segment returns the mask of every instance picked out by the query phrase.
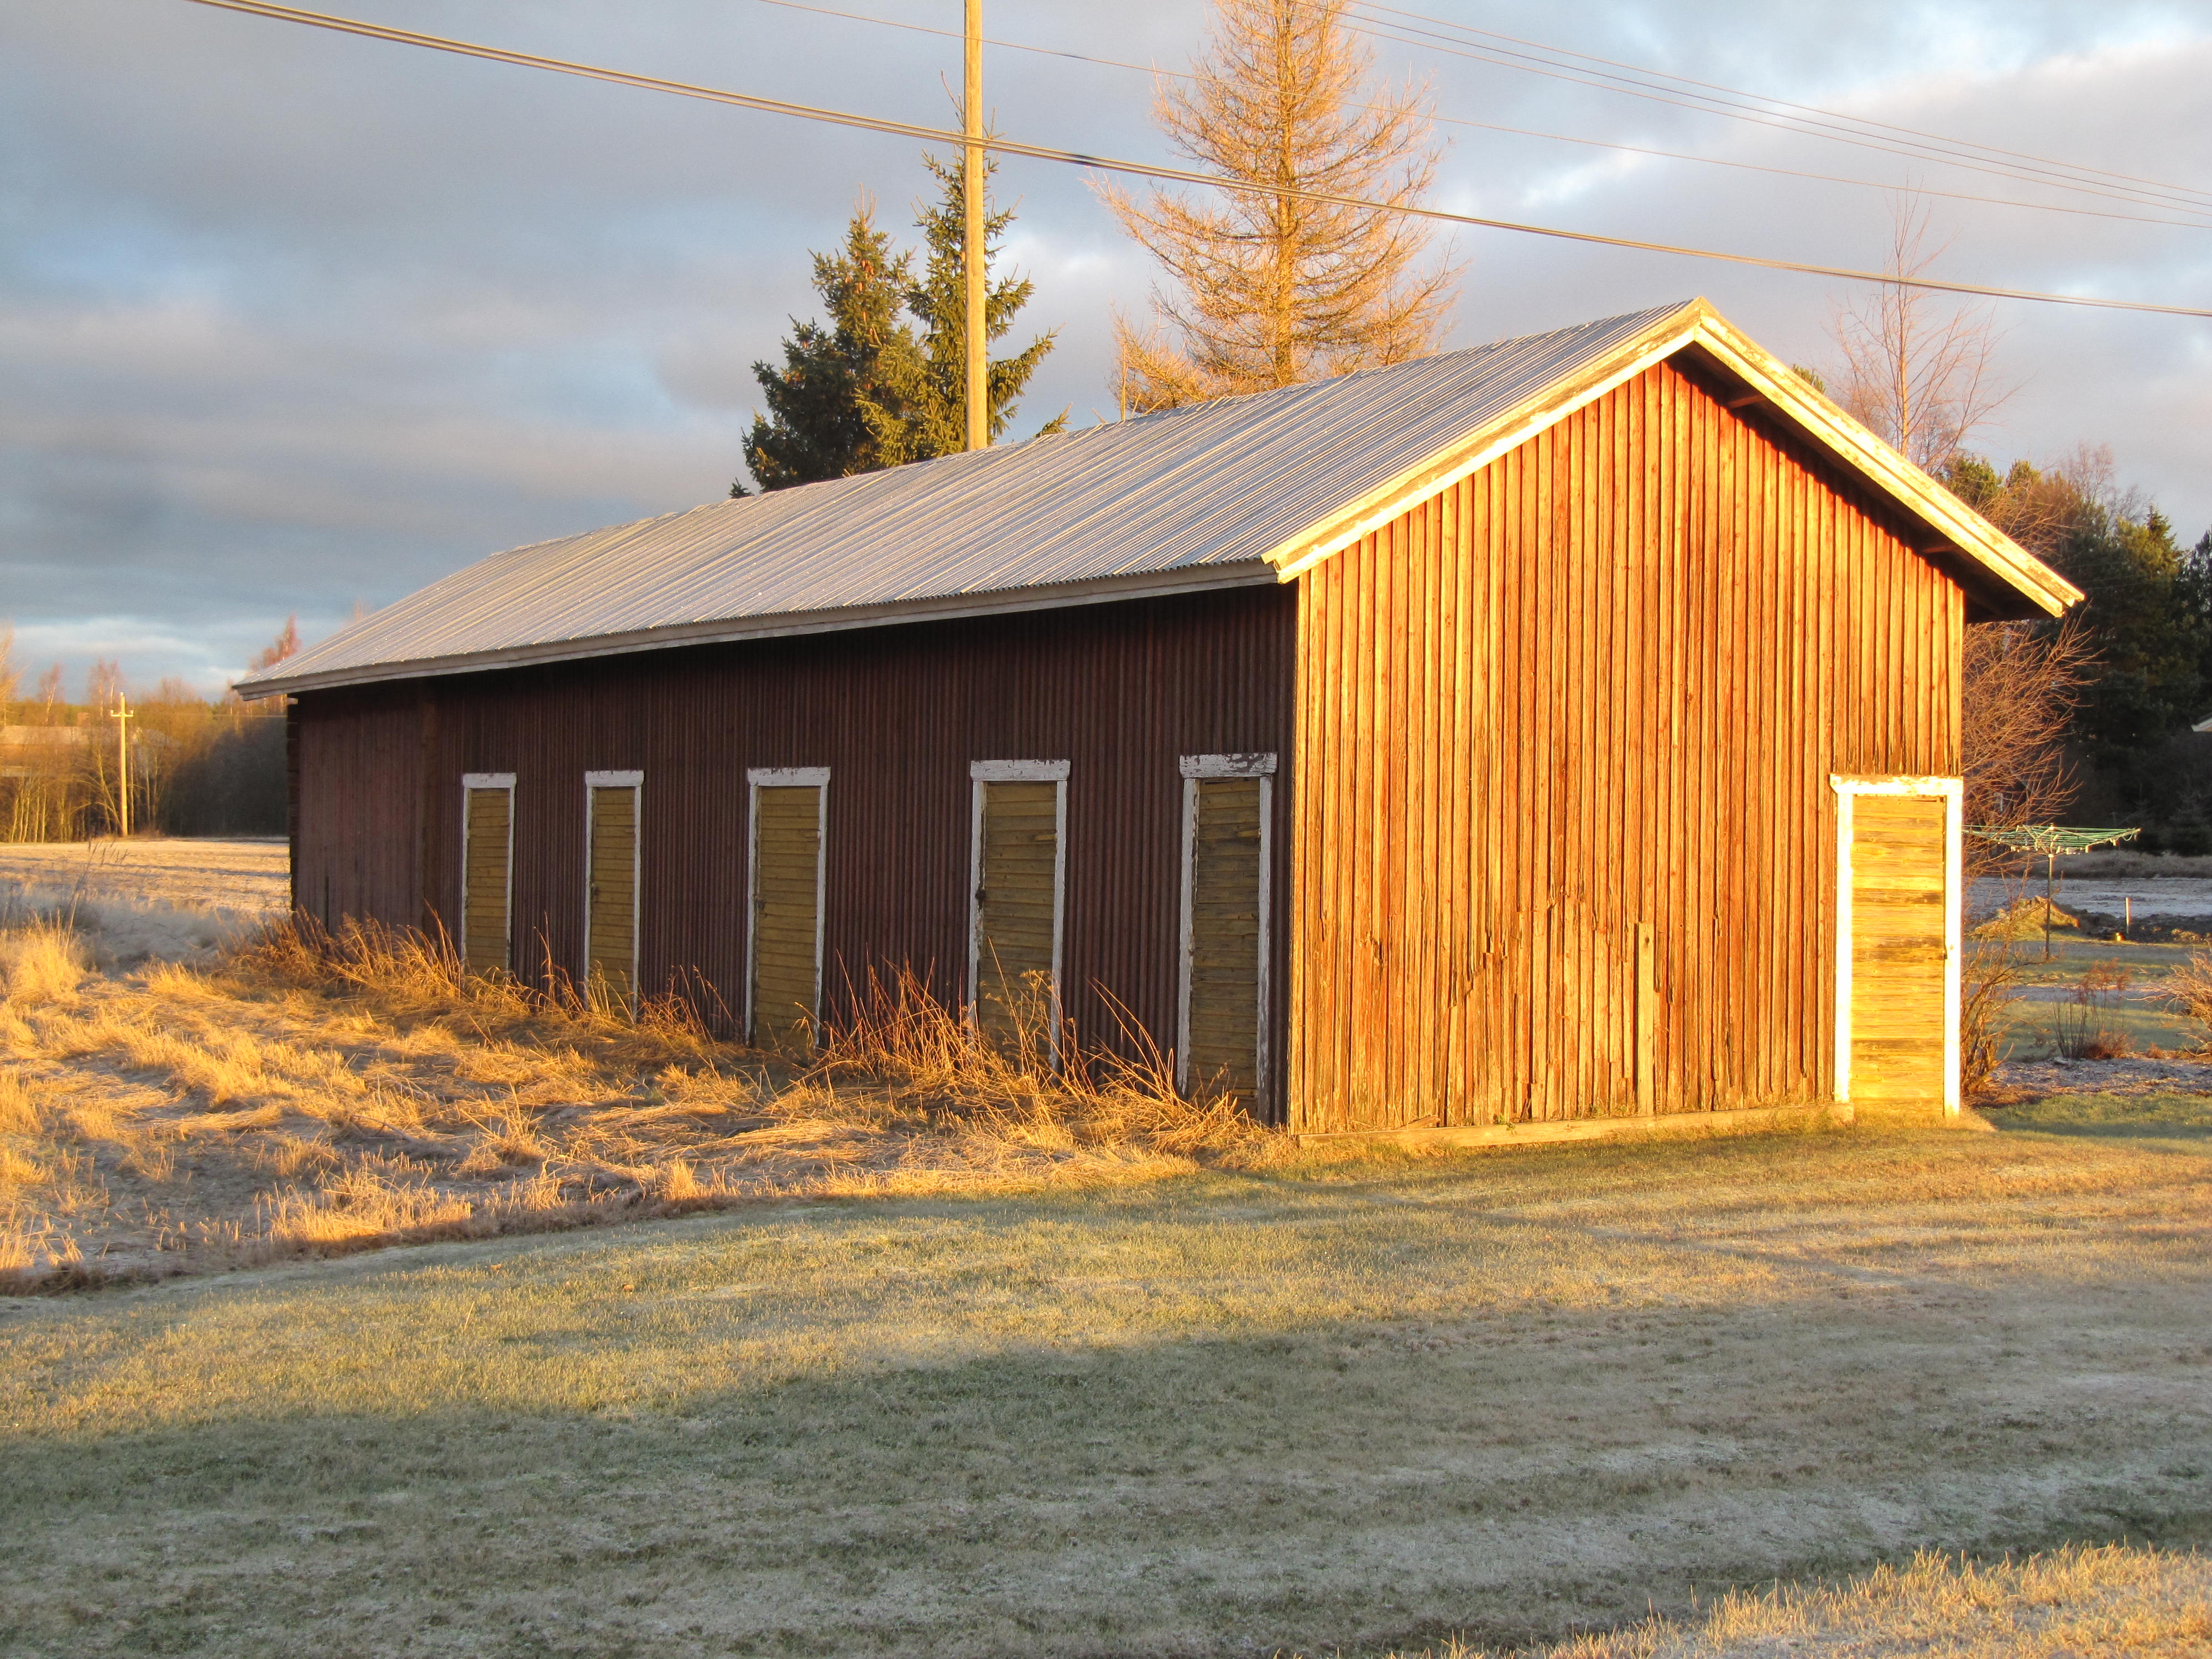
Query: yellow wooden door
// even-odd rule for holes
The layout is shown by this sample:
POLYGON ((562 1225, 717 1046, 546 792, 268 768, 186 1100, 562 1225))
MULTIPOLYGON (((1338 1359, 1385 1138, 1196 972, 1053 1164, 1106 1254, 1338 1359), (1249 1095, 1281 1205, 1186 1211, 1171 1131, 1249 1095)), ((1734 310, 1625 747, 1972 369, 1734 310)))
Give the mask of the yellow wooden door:
POLYGON ((1849 1097, 1855 1103, 1915 1102, 1941 1103, 1946 1099, 1948 924, 1946 799, 1938 796, 1860 794, 1853 801, 1850 854, 1850 951, 1849 1097))
POLYGON ((755 795, 752 912, 752 1041, 764 1047, 811 1042, 814 1021, 818 1018, 822 787, 812 786, 759 786, 755 795))
POLYGON ((1054 781, 982 782, 974 949, 975 1018, 984 1036, 1003 1049, 1042 1065, 1055 1058, 1058 1015, 1057 956, 1060 786, 1054 781))
POLYGON ((470 787, 466 792, 462 937, 464 962, 470 973, 483 974, 511 968, 509 923, 512 790, 504 787, 470 787))
POLYGON ((595 786, 591 791, 587 977, 592 988, 605 987, 605 994, 623 1009, 634 1008, 636 945, 638 790, 635 786, 595 786))
POLYGON ((1193 779, 1186 903, 1182 1085, 1192 1091, 1226 1091, 1249 1098, 1260 1085, 1263 939, 1263 780, 1252 776, 1193 779))

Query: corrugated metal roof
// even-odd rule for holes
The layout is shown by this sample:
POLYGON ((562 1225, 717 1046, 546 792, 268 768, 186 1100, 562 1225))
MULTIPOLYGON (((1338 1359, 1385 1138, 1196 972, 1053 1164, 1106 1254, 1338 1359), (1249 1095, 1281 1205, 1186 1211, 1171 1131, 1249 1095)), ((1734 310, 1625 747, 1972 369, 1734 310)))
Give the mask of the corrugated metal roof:
POLYGON ((1082 594, 1273 578, 1264 555, 1685 310, 1677 304, 1364 372, 847 478, 730 501, 495 554, 363 619, 239 687, 252 694, 881 619, 899 614, 945 614, 963 599, 1046 603, 1082 594))

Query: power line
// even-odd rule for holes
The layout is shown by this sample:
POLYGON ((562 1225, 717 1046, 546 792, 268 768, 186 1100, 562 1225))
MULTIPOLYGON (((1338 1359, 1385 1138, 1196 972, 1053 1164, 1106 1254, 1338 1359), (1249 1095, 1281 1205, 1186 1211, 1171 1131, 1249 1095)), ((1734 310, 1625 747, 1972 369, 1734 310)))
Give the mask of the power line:
POLYGON ((1602 65, 1711 92, 1723 93, 1787 109, 1793 109, 1920 139, 1951 143, 1995 155, 2039 162, 2127 183, 2175 191, 2212 202, 2212 192, 1998 147, 1835 111, 1596 56, 1411 11, 1375 0, 1357 0, 1369 9, 1436 24, 1463 34, 1504 41, 1558 56, 1602 65))
MULTIPOLYGON (((1725 158, 1699 155, 1437 114, 1431 118, 1443 125, 1608 149, 1637 155, 1885 191, 1902 188, 1896 185, 1725 158)), ((2191 228, 2212 228, 2212 222, 2148 216, 2060 204, 2030 202, 1975 193, 1912 186, 1914 195, 2116 221, 2191 228)), ((985 44, 998 48, 1185 81, 1195 78, 1188 73, 1029 43, 986 37, 985 44)), ((806 3, 802 0, 759 0, 759 4, 949 40, 963 38, 957 31, 806 3)))
POLYGON ((1412 27, 1361 21, 1349 27, 1377 40, 1485 63, 1523 72, 1804 137, 1810 137, 2026 182, 2066 189, 2142 205, 2194 211, 2194 203, 2176 201, 2160 192, 2136 187, 2113 188, 2090 183, 2043 176, 2049 169, 1994 165, 1932 150, 1923 144, 1911 147, 1842 130, 1818 131, 1830 125, 1729 107, 1703 94, 1674 95, 1665 89, 1647 88, 1600 71, 1575 72, 1565 66, 1545 67, 1525 52, 1500 56, 1498 51, 1443 44, 1434 31, 1413 28, 1412 33, 1431 37, 1427 41, 1390 32, 1390 27, 1412 27))
MULTIPOLYGON (((1109 157, 994 137, 986 138, 985 148, 995 153, 1198 186, 1384 213, 1398 213, 1446 223, 1841 279, 1993 298, 2158 314, 2212 318, 2212 309, 2008 289, 1733 253, 1511 222, 1414 205, 1391 204, 1297 187, 1253 185, 1183 168, 1109 157)), ((963 135, 929 126, 697 85, 429 34, 273 3, 271 0, 191 0, 192 3, 362 37, 571 76, 938 144, 960 145, 963 135)))
MULTIPOLYGON (((1491 47, 1482 52, 1462 52, 1447 46, 1439 49, 1484 61, 1691 108, 1710 106, 1705 112, 1814 137, 1902 153, 1895 141, 1861 133, 1836 123, 1845 122, 1896 132, 1919 158, 2060 185, 2065 188, 2143 198, 2150 204, 2187 207, 2211 200, 2208 193, 2185 187, 2136 180, 2118 191, 2075 175, 2103 172, 2063 162, 2042 163, 2042 158, 2025 157, 1992 168, 1960 153, 1961 149, 1984 150, 1996 155, 2018 155, 1942 136, 1843 116, 1817 120, 1784 112, 1789 108, 1803 109, 1826 117, 1831 113, 1788 101, 1722 88, 1711 92, 1686 91, 1682 95, 1700 101, 1693 105, 1667 94, 1678 88, 1653 86, 1647 82, 1597 69, 1571 75, 1561 72, 1572 67, 1506 47, 1491 47), (1519 63, 1504 62, 1490 52, 1504 53, 1504 58, 1526 60, 1519 63), (1603 88, 1603 81, 1621 83, 1603 88)), ((1370 8, 1436 24, 1462 34, 1489 36, 1491 32, 1474 29, 1392 7, 1370 8)), ((1405 30, 1436 41, 1454 38, 1412 24, 1383 20, 1383 26, 1405 30)), ((1635 73, 1678 82, 1683 89, 1712 85, 1654 70, 1635 70, 1635 73)), ((1404 44, 1418 45, 1395 35, 1376 35, 1404 44)), ((1362 32, 1374 33, 1374 21, 1365 20, 1367 26, 1362 32)), ((1586 58, 1592 63, 1609 63, 1613 60, 1586 58)), ((1565 53, 1570 57, 1588 58, 1585 54, 1565 53)), ((1540 51, 1559 52, 1547 46, 1540 51)))

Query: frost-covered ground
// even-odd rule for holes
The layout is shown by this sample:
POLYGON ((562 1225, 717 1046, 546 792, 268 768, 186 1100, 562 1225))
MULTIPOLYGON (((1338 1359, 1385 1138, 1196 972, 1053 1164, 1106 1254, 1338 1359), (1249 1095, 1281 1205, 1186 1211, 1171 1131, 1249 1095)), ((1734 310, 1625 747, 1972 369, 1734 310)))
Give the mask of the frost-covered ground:
POLYGON ((64 918, 82 934, 102 967, 155 959, 180 960, 199 956, 283 914, 289 902, 289 848, 282 841, 133 839, 70 843, 0 843, 0 927, 40 917, 64 918))

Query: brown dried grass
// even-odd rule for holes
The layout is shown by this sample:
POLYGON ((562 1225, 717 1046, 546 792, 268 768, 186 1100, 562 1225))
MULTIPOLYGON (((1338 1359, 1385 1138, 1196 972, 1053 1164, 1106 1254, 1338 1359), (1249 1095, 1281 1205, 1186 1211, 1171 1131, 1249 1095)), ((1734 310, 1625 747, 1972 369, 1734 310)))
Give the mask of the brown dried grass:
POLYGON ((375 927, 349 927, 334 935, 289 923, 272 927, 209 965, 156 964, 120 977, 88 973, 64 929, 9 943, 8 994, 0 1002, 0 1190, 14 1194, 0 1230, 13 1239, 0 1282, 18 1290, 92 1276, 136 1277, 428 1240, 568 1226, 804 1194, 920 1192, 998 1182, 1115 1180, 1270 1155, 1270 1146, 1231 1099, 1181 1097, 1164 1055, 1142 1042, 1134 1061, 1085 1048, 1063 1030, 1071 1063, 1053 1069, 1038 1027, 997 1049, 911 975, 865 987, 856 1018, 807 1054, 759 1052, 717 1041, 694 1012, 711 987, 645 1000, 633 1015, 555 976, 545 988, 466 973, 447 940, 375 927))
POLYGON ((57 920, 39 920, 0 934, 0 997, 19 1006, 72 1000, 88 969, 88 955, 79 937, 66 923, 57 920))
MULTIPOLYGON (((1834 1659, 1886 1659, 1909 1655, 1931 1659, 2070 1659, 2087 1653, 2153 1659, 2212 1652, 2212 1558, 2125 1544, 2075 1545, 2014 1560, 1980 1561, 1941 1552, 1922 1551, 1904 1565, 1883 1564, 1842 1584, 1777 1584, 1764 1591, 1729 1591, 1694 1625, 1656 1619, 1622 1631, 1580 1637, 1543 1650, 1545 1659, 1751 1659, 1810 1650, 1834 1659)), ((1417 1659, 1486 1659, 1486 1651, 1454 1641, 1422 1651, 1417 1659)))

